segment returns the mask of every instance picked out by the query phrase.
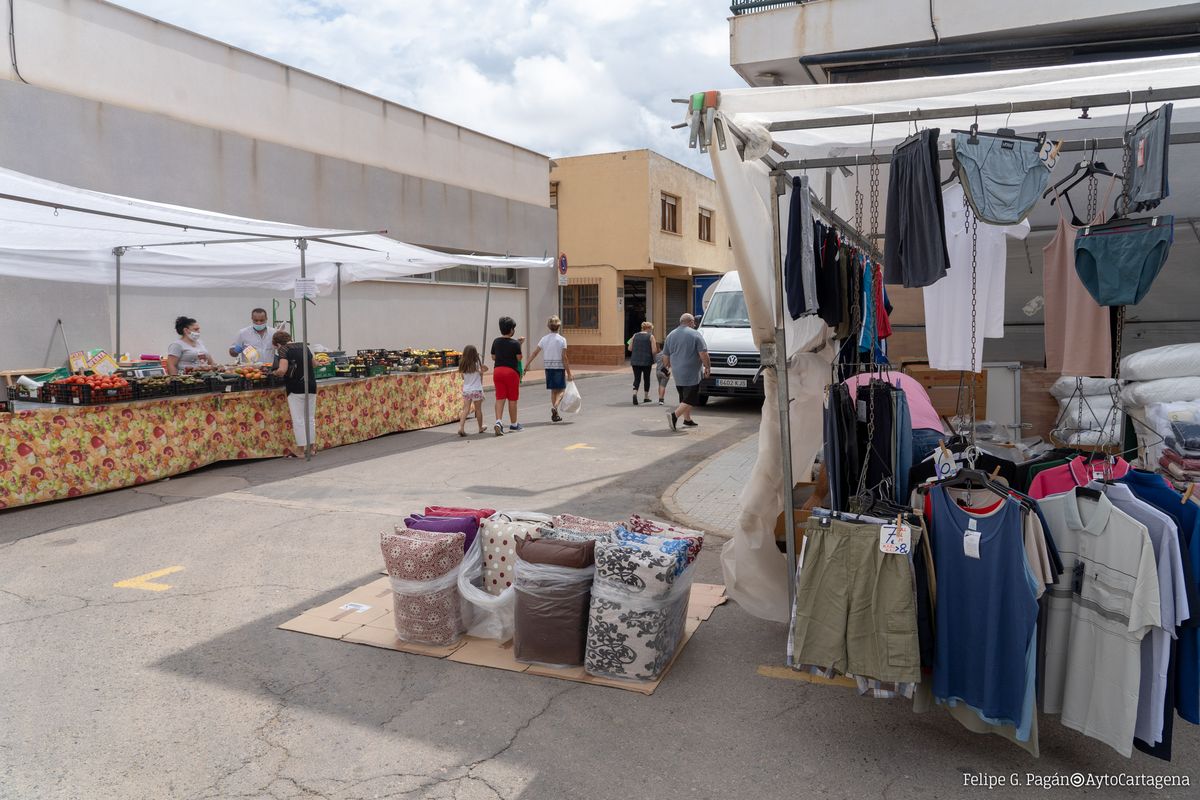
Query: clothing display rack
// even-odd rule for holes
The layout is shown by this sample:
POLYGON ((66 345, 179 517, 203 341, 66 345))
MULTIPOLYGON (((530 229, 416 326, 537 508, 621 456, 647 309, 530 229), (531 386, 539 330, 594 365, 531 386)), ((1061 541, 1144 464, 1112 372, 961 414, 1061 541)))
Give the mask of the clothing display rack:
MULTIPOLYGON (((811 682, 856 686, 861 696, 913 699, 915 712, 941 705, 971 732, 999 734, 1038 757, 1038 711, 1129 756, 1134 748, 1169 761, 1173 713, 1200 725, 1200 711, 1177 706, 1153 669, 1153 692, 1140 685, 1137 661, 1151 649, 1127 647, 1120 624, 1085 616, 1105 585, 1097 569, 1137 576, 1145 598, 1158 595, 1146 523, 1134 520, 1133 505, 1191 515, 1197 526, 1180 524, 1172 536, 1200 530, 1200 512, 1156 474, 1135 470, 1120 457, 990 444, 974 402, 964 403, 952 437, 924 397, 919 452, 935 451, 930 459, 900 455, 911 424, 899 378, 870 379, 874 363, 838 394, 837 415, 816 416, 832 339, 847 347, 845 328, 832 330, 861 287, 837 290, 842 312, 817 320, 834 282, 830 264, 861 263, 883 249, 884 283, 922 289, 938 324, 926 326, 936 368, 978 373, 983 339, 1002 336, 1006 238, 1023 239, 1050 172, 1061 153, 1093 154, 1051 190, 1080 209, 1063 207, 1046 255, 1048 358, 1065 375, 1121 375, 1106 359, 1121 352, 1124 308, 1142 301, 1171 252, 1171 234, 1191 226, 1193 186, 1168 187, 1168 145, 1200 144, 1200 53, 1140 59, 836 86, 754 88, 706 96, 698 138, 708 144, 728 213, 764 367, 774 370, 778 427, 765 407, 759 461, 752 472, 737 533, 722 554, 729 591, 753 615, 790 622, 786 662, 811 682), (826 510, 794 507, 795 467, 807 468, 822 442, 839 480, 839 498, 826 510), (1111 553, 1086 553, 1076 543, 1080 512, 1099 537, 1112 522, 1111 553), (854 482, 876 441, 892 459, 892 472, 873 467, 856 493, 854 482), (1085 655, 1064 646, 1096 629, 1121 641, 1119 653, 1101 638, 1087 639, 1085 655), (783 511, 785 557, 779 557, 769 525, 778 509, 783 511), (799 171, 826 169, 824 191, 797 178, 799 171), (1070 301, 1075 309, 1086 290, 1097 312, 1051 312, 1070 301), (1124 158, 1108 157, 1112 172, 1094 169, 1096 151, 1118 149, 1124 158), (1029 175, 1011 198, 987 188, 1029 175), (815 247, 820 302, 808 303, 815 247), (951 160, 962 189, 948 186, 940 162, 951 160), (1091 728, 1090 706, 1104 709, 1107 731, 1091 728), (864 225, 862 184, 870 186, 871 221, 864 225), (875 392, 883 402, 879 426, 870 431, 875 392), (1109 194, 1097 203, 1098 174, 1107 176, 1109 194), (797 218, 813 226, 816 238, 799 237, 797 218), (1100 338, 1100 308, 1116 325, 1100 338), (879 167, 889 164, 884 200, 879 193, 879 167), (924 120, 943 120, 942 131, 915 129, 924 120), (979 131, 982 116, 998 117, 1004 124, 979 131), (842 205, 852 195, 854 211, 835 212, 834 192, 842 205), (1144 255, 1136 264, 1119 254, 1132 247, 1144 255), (909 488, 929 486, 921 507, 909 488), (726 148, 721 129, 741 145, 726 148), (1063 681, 1079 682, 1069 698, 1063 681), (972 352, 963 352, 969 324, 972 352), (1108 513, 1128 502, 1129 514, 1108 513)), ((1119 609, 1132 624, 1136 612, 1157 660, 1181 618, 1133 605, 1119 609)), ((1173 429, 1177 441, 1196 441, 1200 434, 1194 424, 1173 429)), ((1151 374, 1160 364, 1133 361, 1128 374, 1151 374)), ((865 319, 854 356, 862 360, 871 322, 865 319)), ((1065 381, 1051 393, 1059 400, 1072 391, 1065 381)), ((1200 700, 1189 688, 1178 701, 1200 700)))
MULTIPOLYGON (((876 114, 770 123, 768 130, 778 131, 859 126, 1063 109, 1091 109, 1200 98, 1200 85, 1168 89, 1139 91, 1034 101, 876 114)), ((784 482, 783 497, 786 536, 785 545, 788 567, 789 606, 795 603, 797 558, 795 535, 795 513, 792 495, 794 488, 787 374, 786 329, 779 323, 773 352, 763 354, 763 365, 772 364, 779 377, 778 412, 780 416, 784 482)), ((794 174, 809 169, 890 164, 891 152, 815 159, 777 161, 768 156, 760 159, 768 166, 772 180, 771 202, 774 238, 776 302, 779 320, 785 319, 786 309, 782 283, 782 251, 779 198, 786 193, 788 179, 794 174)), ((812 200, 813 211, 868 251, 878 253, 872 235, 857 229, 822 202, 814 193, 812 200)), ((1123 138, 1085 138, 1063 140, 1059 152, 1079 152, 1093 149, 1115 149, 1123 146, 1123 138)), ((1200 133, 1186 132, 1171 134, 1170 144, 1200 144, 1200 133)), ((939 159, 950 160, 953 154, 943 150, 938 153, 939 159)), ((730 126, 736 135, 741 132, 730 126)))

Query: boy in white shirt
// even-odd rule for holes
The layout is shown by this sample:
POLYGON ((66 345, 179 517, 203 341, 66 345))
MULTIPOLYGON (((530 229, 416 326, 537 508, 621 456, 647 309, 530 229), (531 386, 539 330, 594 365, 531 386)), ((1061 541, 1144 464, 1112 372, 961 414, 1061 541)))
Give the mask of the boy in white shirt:
POLYGON ((551 393, 552 410, 551 415, 552 422, 558 422, 562 420, 557 409, 566 388, 566 383, 573 378, 567 355, 567 341, 559 332, 562 323, 558 316, 551 316, 547 323, 549 333, 542 337, 528 360, 530 365, 540 352, 543 356, 546 386, 551 393))

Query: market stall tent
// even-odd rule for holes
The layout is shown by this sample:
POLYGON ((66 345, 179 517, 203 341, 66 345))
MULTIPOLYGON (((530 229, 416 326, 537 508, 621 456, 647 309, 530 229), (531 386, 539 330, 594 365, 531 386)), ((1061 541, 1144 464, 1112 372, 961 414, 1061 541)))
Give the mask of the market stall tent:
MULTIPOLYGON (((0 169, 0 275, 65 282, 111 285, 116 288, 116 352, 120 352, 121 288, 131 286, 179 289, 196 288, 250 288, 287 292, 297 286, 297 278, 311 280, 317 294, 328 294, 346 282, 395 279, 461 266, 524 268, 551 267, 552 258, 518 258, 447 254, 393 240, 377 232, 319 229, 233 216, 80 189, 0 169)), ((302 302, 301 343, 308 349, 307 304, 302 302)), ((304 418, 308 419, 309 394, 305 394, 304 418)), ((308 363, 304 362, 304 380, 307 385, 308 363)), ((311 430, 305 441, 313 442, 311 430)))
MULTIPOLYGON (((919 127, 966 129, 976 120, 984 131, 1007 127, 1027 135, 1043 131, 1073 143, 1061 160, 1067 170, 1087 139, 1117 139, 1148 108, 1174 101, 1172 135, 1200 133, 1200 55, 1186 55, 868 83, 746 89, 721 92, 716 117, 731 135, 724 150, 714 138, 710 153, 722 200, 729 215, 734 248, 756 342, 767 351, 785 349, 786 369, 764 372, 766 399, 760 430, 759 456, 744 493, 738 528, 721 553, 729 593, 754 615, 783 622, 789 618, 789 558, 778 551, 774 534, 777 515, 791 509, 790 475, 809 475, 822 443, 822 403, 834 353, 828 330, 818 317, 789 318, 779 301, 781 241, 786 241, 786 216, 778 212, 778 181, 809 168, 818 193, 827 174, 826 204, 846 216, 854 206, 855 182, 867 193, 866 169, 873 153, 884 156, 919 127), (786 153, 743 159, 737 141, 768 137, 786 153), (786 458, 782 441, 791 441, 786 458)), ((1172 196, 1155 213, 1176 214, 1178 230, 1200 214, 1199 149, 1182 147, 1171 151, 1172 196)), ((887 166, 880 168, 878 229, 861 231, 865 240, 877 242, 886 216, 887 166)), ((1041 202, 1030 219, 1035 228, 1058 218, 1041 202)))
POLYGON ((451 254, 407 244, 376 233, 343 238, 348 232, 251 219, 81 189, 6 170, 0 170, 0 275, 67 282, 116 286, 115 248, 122 248, 121 285, 160 288, 248 288, 290 292, 297 276, 296 240, 307 239, 307 277, 316 280, 319 295, 331 293, 336 285, 340 263, 343 282, 395 279, 458 266, 533 268, 552 266, 552 258, 515 258, 451 254), (166 248, 162 246, 187 240, 195 246, 166 248))

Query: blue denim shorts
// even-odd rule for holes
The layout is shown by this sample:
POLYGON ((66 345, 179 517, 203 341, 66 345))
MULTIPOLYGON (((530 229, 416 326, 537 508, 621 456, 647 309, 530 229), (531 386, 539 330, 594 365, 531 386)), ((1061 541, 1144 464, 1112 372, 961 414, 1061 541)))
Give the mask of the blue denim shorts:
POLYGON ((1168 257, 1173 239, 1173 215, 1156 217, 1157 225, 1143 224, 1122 228, 1115 222, 1105 226, 1087 227, 1077 233, 1074 246, 1076 271, 1083 284, 1100 306, 1136 305, 1144 298, 1168 257))
POLYGON ((1041 146, 1036 141, 992 136, 980 136, 971 144, 970 133, 954 134, 953 145, 954 163, 969 203, 979 220, 996 225, 1012 225, 1021 222, 1031 211, 1048 183, 1050 168, 1040 154, 1041 146))
POLYGON ((545 369, 545 377, 546 389, 554 391, 565 390, 566 384, 565 369, 545 369))

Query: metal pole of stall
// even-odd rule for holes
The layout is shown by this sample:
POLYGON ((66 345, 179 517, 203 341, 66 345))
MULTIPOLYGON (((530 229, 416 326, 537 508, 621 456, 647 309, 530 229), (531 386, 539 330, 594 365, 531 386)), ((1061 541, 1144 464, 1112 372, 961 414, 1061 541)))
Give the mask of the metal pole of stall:
POLYGON ((115 350, 114 357, 119 363, 121 351, 121 263, 122 257, 125 252, 125 247, 118 247, 113 249, 113 253, 115 257, 115 350))
POLYGON ((775 175, 772 182, 772 232, 774 273, 773 278, 777 320, 775 328, 774 361, 777 380, 777 401, 781 432, 783 486, 782 495, 785 526, 785 542, 788 567, 789 609, 794 607, 796 591, 796 574, 797 558, 795 538, 794 487, 790 414, 790 396, 785 322, 787 313, 784 296, 782 270, 780 212, 779 198, 785 192, 786 182, 784 175, 775 175))
POLYGON ((341 302, 342 298, 342 263, 336 263, 337 271, 337 347, 338 351, 342 351, 342 306, 341 302))
POLYGON ((487 265, 487 278, 485 298, 485 311, 483 325, 483 333, 480 354, 481 361, 483 358, 483 353, 486 352, 486 344, 488 320, 490 312, 491 274, 491 266, 487 265))
MULTIPOLYGON (((311 460, 312 442, 315 432, 310 424, 311 397, 308 391, 310 374, 309 370, 308 347, 307 310, 308 301, 306 296, 301 299, 302 315, 302 341, 303 349, 301 353, 304 399, 305 453, 305 461, 311 460)), ((306 252, 308 243, 306 239, 297 239, 297 245, 300 251, 300 273, 302 279, 306 278, 306 252)))

